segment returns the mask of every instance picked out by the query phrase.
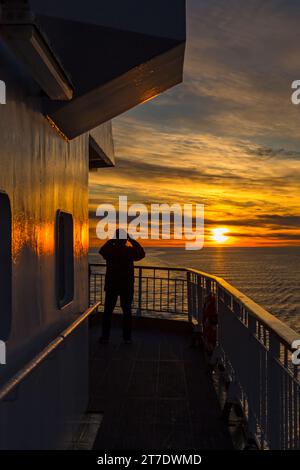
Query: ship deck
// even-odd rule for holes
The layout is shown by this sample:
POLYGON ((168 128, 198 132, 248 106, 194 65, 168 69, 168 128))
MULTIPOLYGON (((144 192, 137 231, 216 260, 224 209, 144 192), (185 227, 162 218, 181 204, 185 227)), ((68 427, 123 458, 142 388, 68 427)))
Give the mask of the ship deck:
POLYGON ((134 320, 134 340, 131 346, 122 344, 121 318, 115 314, 111 339, 108 345, 100 344, 98 340, 101 330, 99 322, 90 327, 90 394, 89 413, 103 413, 103 419, 95 440, 94 449, 101 450, 146 449, 179 449, 184 450, 229 449, 233 447, 227 427, 221 418, 221 411, 213 384, 207 369, 203 355, 199 347, 192 347, 190 325, 186 322, 144 318, 134 320))

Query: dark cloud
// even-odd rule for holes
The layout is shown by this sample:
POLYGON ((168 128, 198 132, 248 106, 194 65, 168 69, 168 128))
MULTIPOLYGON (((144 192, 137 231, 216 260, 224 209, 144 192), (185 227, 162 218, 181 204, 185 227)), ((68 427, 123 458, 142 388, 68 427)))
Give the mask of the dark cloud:
POLYGON ((300 216, 296 215, 286 215, 268 214, 270 215, 262 214, 264 215, 259 215, 257 216, 257 220, 266 225, 275 225, 289 227, 295 227, 300 228, 300 216))
MULTIPOLYGON (((259 214, 250 219, 249 218, 227 219, 218 219, 217 223, 220 225, 236 227, 258 227, 283 228, 300 228, 300 216, 294 215, 285 215, 287 216, 277 215, 259 214)), ((206 219, 205 222, 207 226, 211 226, 216 225, 216 221, 212 219, 206 219)))
POLYGON ((287 150, 283 148, 278 149, 274 148, 266 147, 258 147, 254 149, 248 149, 248 153, 254 156, 264 157, 269 158, 276 158, 282 160, 289 160, 287 159, 295 160, 299 160, 300 162, 300 151, 297 151, 287 150))

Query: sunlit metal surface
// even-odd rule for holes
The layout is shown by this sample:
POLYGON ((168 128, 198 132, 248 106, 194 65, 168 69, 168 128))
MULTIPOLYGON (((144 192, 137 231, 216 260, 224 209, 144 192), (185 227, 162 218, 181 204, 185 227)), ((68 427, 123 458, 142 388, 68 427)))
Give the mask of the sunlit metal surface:
MULTIPOLYGON (((88 162, 89 154, 88 135, 84 135, 69 143, 65 142, 49 124, 44 116, 40 89, 29 75, 21 71, 13 54, 0 41, 1 77, 8 85, 7 103, 1 107, 0 132, 1 143, 0 148, 1 158, 0 189, 8 194, 12 210, 12 322, 10 335, 6 342, 6 365, 1 365, 0 388, 40 351, 81 312, 88 306, 88 260, 88 162), (60 311, 55 303, 55 216, 58 209, 72 213, 74 220, 74 252, 75 284, 74 301, 60 311)), ((12 402, 0 403, 1 426, 0 431, 0 447, 4 449, 21 448, 31 448, 60 447, 65 434, 71 433, 66 422, 77 419, 87 405, 87 329, 83 324, 69 341, 64 351, 59 349, 56 360, 43 362, 38 373, 30 376, 12 397, 12 402), (49 425, 38 432, 38 422, 42 414, 49 425), (65 391, 67 399, 57 393, 58 387, 65 391), (73 388, 78 386, 78 395, 74 397, 73 388), (79 374, 72 374, 72 369, 79 374)))

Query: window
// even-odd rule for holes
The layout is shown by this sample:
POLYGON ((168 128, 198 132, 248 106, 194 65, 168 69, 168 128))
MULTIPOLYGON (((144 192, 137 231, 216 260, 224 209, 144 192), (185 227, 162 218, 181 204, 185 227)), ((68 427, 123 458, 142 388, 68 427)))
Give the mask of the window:
POLYGON ((12 303, 12 218, 10 202, 8 195, 6 193, 0 192, 0 340, 7 341, 9 337, 11 329, 12 303))
POLYGON ((56 286, 58 307, 62 308, 73 300, 74 294, 74 264, 73 219, 72 215, 66 212, 58 211, 56 225, 56 286))

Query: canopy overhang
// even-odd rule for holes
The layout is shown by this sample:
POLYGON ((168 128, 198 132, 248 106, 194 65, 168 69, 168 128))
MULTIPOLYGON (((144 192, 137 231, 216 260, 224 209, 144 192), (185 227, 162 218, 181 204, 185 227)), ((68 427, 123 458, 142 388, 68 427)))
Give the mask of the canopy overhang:
POLYGON ((89 0, 78 2, 71 0, 34 0, 6 2, 2 0, 1 30, 4 38, 29 69, 48 97, 45 101, 45 112, 69 139, 91 130, 135 106, 150 99, 182 81, 186 34, 185 0, 111 0, 107 1, 89 0), (26 27, 27 38, 19 32, 26 27), (33 38, 39 38, 38 48, 33 38))
POLYGON ((100 168, 112 167, 115 165, 114 146, 112 132, 112 126, 111 121, 103 124, 94 129, 89 132, 89 167, 90 171, 96 171, 100 168))

